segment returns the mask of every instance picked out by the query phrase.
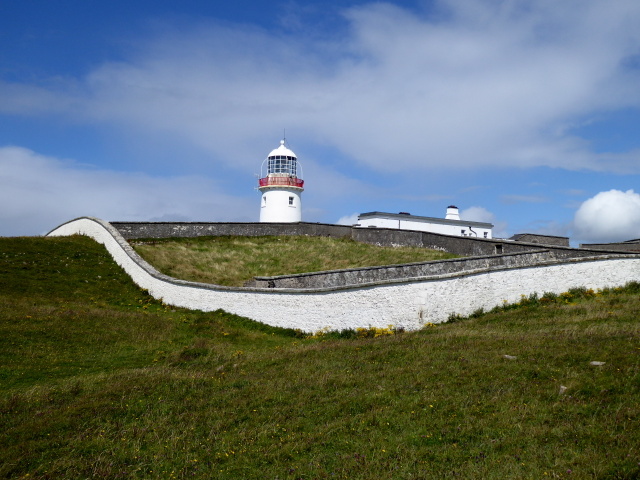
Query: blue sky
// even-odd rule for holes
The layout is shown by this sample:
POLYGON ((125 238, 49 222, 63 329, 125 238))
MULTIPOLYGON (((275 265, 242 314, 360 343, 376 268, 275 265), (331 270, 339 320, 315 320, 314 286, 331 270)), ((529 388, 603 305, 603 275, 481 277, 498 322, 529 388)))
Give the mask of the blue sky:
POLYGON ((255 189, 263 158, 279 143, 285 129, 289 147, 296 152, 304 172, 303 221, 334 223, 353 222, 359 212, 382 211, 444 217, 447 205, 457 204, 464 219, 494 222, 497 237, 529 232, 570 236, 573 244, 640 238, 640 4, 637 0, 497 1, 493 0, 268 2, 264 1, 75 1, 1 0, 0 5, 0 235, 39 235, 72 218, 85 215, 115 220, 258 221, 259 196, 255 189))

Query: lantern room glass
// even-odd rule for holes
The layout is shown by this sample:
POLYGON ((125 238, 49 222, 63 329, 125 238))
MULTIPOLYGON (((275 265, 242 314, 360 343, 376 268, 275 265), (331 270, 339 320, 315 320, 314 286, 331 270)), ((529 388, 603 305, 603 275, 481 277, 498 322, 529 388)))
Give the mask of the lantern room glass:
POLYGON ((268 174, 276 174, 290 176, 297 176, 297 159, 293 156, 276 155, 268 157, 268 174))

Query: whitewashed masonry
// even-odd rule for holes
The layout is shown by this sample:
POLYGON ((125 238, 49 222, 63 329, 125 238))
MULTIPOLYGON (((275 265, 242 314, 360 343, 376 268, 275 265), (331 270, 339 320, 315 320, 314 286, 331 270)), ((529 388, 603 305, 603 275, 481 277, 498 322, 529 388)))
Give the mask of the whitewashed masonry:
POLYGON ((110 223, 94 218, 84 217, 67 222, 50 232, 48 236, 86 235, 103 244, 116 261, 141 288, 147 289, 152 296, 170 305, 205 311, 220 309, 274 326, 299 329, 305 332, 314 332, 324 329, 335 330, 394 326, 412 330, 419 329, 426 323, 437 323, 446 321, 450 314, 468 315, 480 308, 489 309, 504 302, 517 302, 521 295, 549 292, 560 293, 574 287, 599 288, 619 286, 633 280, 640 281, 640 255, 611 255, 558 261, 544 265, 510 268, 489 268, 454 274, 380 281, 362 285, 312 289, 284 289, 239 287, 235 288, 178 280, 159 273, 139 256, 110 223))

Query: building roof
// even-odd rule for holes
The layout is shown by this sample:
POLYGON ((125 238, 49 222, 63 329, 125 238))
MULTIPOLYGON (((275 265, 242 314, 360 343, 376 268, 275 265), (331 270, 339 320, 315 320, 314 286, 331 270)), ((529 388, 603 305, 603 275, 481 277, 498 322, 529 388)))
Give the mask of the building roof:
POLYGON ((520 234, 515 234, 511 237, 508 239, 516 241, 524 237, 528 236, 532 236, 542 238, 546 238, 569 239, 569 237, 561 236, 550 235, 534 233, 518 233, 520 234))
POLYGON ((631 239, 633 240, 629 240, 617 242, 597 243, 581 244, 581 247, 595 245, 601 246, 612 245, 612 246, 617 245, 627 245, 640 244, 640 239, 631 239))
POLYGON ((297 158, 296 154, 291 150, 285 146, 285 140, 281 140, 280 142, 280 146, 269 153, 268 157, 277 156, 290 156, 295 157, 297 158))
POLYGON ((472 221, 462 220, 450 220, 441 218, 420 216, 413 215, 406 213, 388 213, 375 211, 359 214, 358 219, 370 217, 381 217, 390 219, 407 220, 423 223, 435 223, 444 225, 467 226, 472 226, 491 229, 494 225, 490 223, 472 221))

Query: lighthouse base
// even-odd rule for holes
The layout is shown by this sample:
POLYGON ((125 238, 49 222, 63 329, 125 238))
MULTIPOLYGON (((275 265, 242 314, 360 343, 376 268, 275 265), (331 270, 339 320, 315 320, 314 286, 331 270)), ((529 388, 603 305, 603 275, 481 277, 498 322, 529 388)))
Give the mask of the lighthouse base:
POLYGON ((299 222, 302 220, 301 211, 301 204, 300 189, 271 187, 267 189, 260 189, 262 194, 260 216, 260 222, 288 223, 299 222))

